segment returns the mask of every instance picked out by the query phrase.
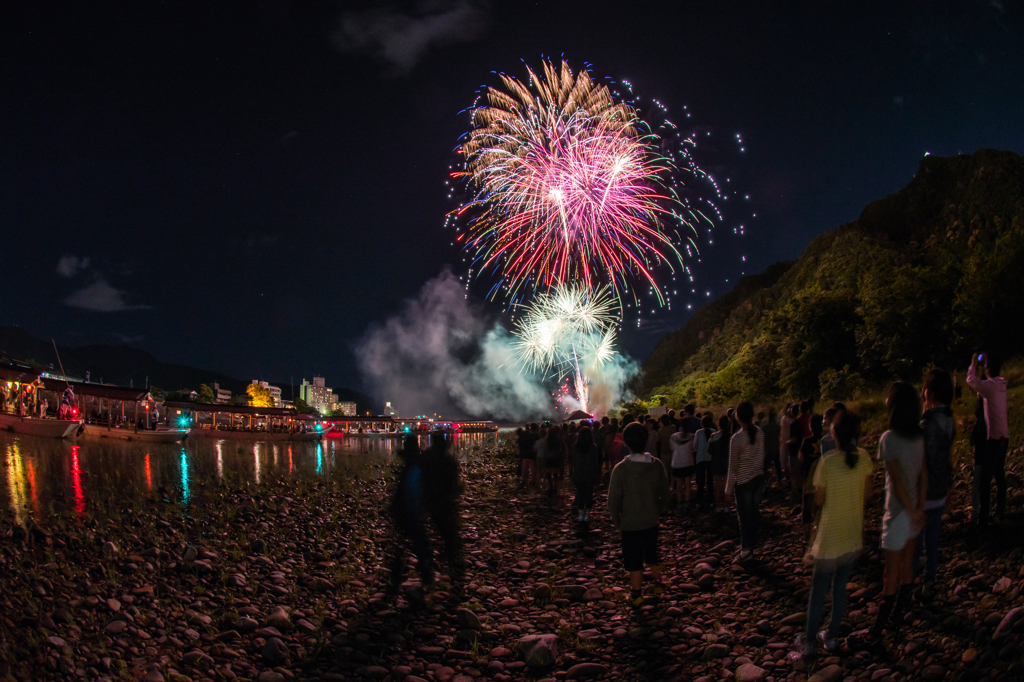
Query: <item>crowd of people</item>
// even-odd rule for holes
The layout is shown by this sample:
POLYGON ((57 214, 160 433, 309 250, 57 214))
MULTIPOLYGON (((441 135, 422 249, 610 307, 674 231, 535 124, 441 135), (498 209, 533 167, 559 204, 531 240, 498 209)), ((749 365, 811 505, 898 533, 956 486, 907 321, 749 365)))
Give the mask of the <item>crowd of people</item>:
MULTIPOLYGON (((795 657, 816 655, 818 646, 834 651, 845 612, 847 582, 863 546, 865 507, 871 493, 873 459, 859 444, 861 418, 840 401, 818 414, 812 399, 788 404, 778 413, 772 405, 759 412, 751 402, 742 402, 718 417, 691 404, 656 417, 628 415, 591 424, 547 425, 531 424, 518 430, 519 488, 538 487, 549 499, 556 499, 566 473, 575 487, 574 506, 581 524, 589 523, 595 487, 607 478, 608 508, 614 527, 621 532, 622 562, 629 576, 631 603, 643 605, 643 570, 648 566, 655 594, 662 592, 658 539, 660 519, 665 511, 722 513, 733 507, 739 524, 739 563, 754 562, 759 544, 762 494, 772 480, 798 502, 807 538, 806 560, 814 566, 805 629, 796 642, 795 657), (826 597, 831 590, 832 610, 827 627, 820 631, 826 597)), ((885 491, 881 533, 884 573, 881 601, 873 628, 854 634, 870 646, 879 646, 887 632, 897 636, 918 575, 922 576, 921 599, 931 599, 938 576, 941 519, 953 478, 951 454, 956 428, 951 408, 955 392, 953 376, 940 368, 928 372, 920 392, 908 382, 894 382, 887 395, 888 428, 878 442, 877 460, 885 473, 885 491)), ((1002 521, 1006 504, 1005 462, 1008 446, 1006 384, 996 360, 981 353, 973 355, 966 383, 978 396, 978 417, 971 434, 974 457, 972 520, 980 526, 1002 521), (994 516, 990 488, 994 480, 997 490, 994 516)))
MULTIPOLYGON (((747 400, 717 416, 688 404, 678 414, 671 409, 658 417, 627 415, 598 422, 557 425, 530 424, 517 430, 519 489, 532 488, 555 504, 566 474, 574 487, 574 506, 579 524, 589 525, 596 487, 606 481, 610 520, 621 535, 622 564, 629 577, 631 605, 644 605, 644 568, 649 568, 654 596, 663 591, 658 535, 663 513, 723 513, 734 508, 739 528, 738 563, 756 562, 761 538, 761 505, 764 488, 772 482, 798 503, 807 538, 806 562, 814 567, 805 624, 791 657, 815 656, 819 646, 834 652, 845 613, 847 583, 863 547, 865 506, 870 499, 875 462, 860 445, 861 418, 840 401, 818 414, 811 399, 786 405, 779 414, 771 405, 760 412, 747 400), (819 631, 830 591, 832 607, 827 627, 819 631)), ((955 388, 951 373, 937 368, 927 373, 920 391, 908 382, 893 382, 887 394, 888 428, 879 438, 876 460, 884 470, 885 490, 881 528, 883 587, 873 627, 853 634, 870 647, 880 646, 886 633, 897 636, 918 575, 923 579, 918 595, 926 601, 934 595, 940 559, 939 549, 943 511, 953 482, 952 449, 957 430, 952 410, 955 388)), ((392 507, 398 539, 391 574, 393 592, 403 577, 406 549, 416 555, 418 571, 425 585, 434 581, 434 561, 427 529, 432 520, 443 543, 453 584, 462 578, 461 543, 458 520, 459 470, 444 434, 433 434, 428 450, 421 451, 416 437, 408 437, 401 452, 403 463, 392 507)), ((980 353, 973 355, 966 383, 978 396, 978 418, 970 433, 975 461, 972 520, 982 527, 991 523, 991 482, 997 486, 995 521, 1002 522, 1006 501, 1004 468, 1008 445, 1006 385, 995 359, 980 353)))

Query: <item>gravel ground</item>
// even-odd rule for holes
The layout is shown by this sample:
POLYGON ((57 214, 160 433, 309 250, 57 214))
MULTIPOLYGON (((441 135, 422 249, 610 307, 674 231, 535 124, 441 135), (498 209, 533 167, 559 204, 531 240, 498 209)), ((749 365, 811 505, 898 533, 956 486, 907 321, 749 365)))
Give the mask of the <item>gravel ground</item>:
MULTIPOLYGON (((771 486, 764 502, 764 543, 753 566, 736 565, 736 515, 701 512, 664 515, 661 534, 665 591, 638 609, 629 608, 618 545, 599 489, 589 530, 578 527, 568 494, 551 501, 532 492, 515 490, 512 461, 488 450, 472 453, 462 467, 466 487, 462 512, 468 565, 465 589, 455 590, 443 579, 426 591, 410 576, 395 600, 382 594, 393 538, 386 513, 389 476, 371 480, 267 481, 258 487, 196 487, 186 506, 164 490, 155 499, 135 494, 89 503, 84 517, 59 505, 39 526, 17 527, 8 511, 0 515, 0 668, 10 680, 130 679, 135 680, 438 680, 740 680, 1024 680, 1022 530, 1020 477, 1010 473, 1010 512, 1005 523, 981 534, 966 523, 967 486, 960 480, 948 504, 938 594, 928 605, 916 601, 898 640, 887 639, 885 652, 859 651, 844 640, 840 652, 808 661, 788 661, 794 636, 802 627, 811 571, 802 564, 806 535, 791 500, 771 486)), ((847 631, 870 626, 882 581, 878 534, 881 499, 876 492, 865 535, 868 548, 851 578, 847 631)), ((1022 456, 1018 450, 1011 458, 1011 473, 1022 456)))

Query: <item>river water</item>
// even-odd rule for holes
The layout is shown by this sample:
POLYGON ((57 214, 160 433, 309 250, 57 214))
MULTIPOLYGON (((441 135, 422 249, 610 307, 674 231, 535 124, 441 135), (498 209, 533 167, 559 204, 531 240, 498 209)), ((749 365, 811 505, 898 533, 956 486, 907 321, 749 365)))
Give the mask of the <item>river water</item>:
MULTIPOLYGON (((380 477, 401 448, 401 440, 366 436, 326 438, 320 443, 285 443, 190 438, 182 444, 150 444, 112 440, 80 440, 76 442, 0 432, 4 486, 0 487, 0 505, 12 511, 17 522, 22 525, 30 518, 42 519, 59 509, 72 508, 83 515, 92 500, 117 500, 120 496, 161 495, 187 504, 195 486, 224 483, 231 486, 257 485, 271 478, 306 479, 329 476, 380 477)), ((462 458, 495 442, 495 434, 460 434, 453 437, 453 451, 462 458)))

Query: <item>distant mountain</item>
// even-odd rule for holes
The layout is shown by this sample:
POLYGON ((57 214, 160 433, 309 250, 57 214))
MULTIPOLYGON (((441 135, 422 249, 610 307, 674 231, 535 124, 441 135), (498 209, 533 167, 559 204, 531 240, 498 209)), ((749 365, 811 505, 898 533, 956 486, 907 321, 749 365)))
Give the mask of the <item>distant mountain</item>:
POLYGON ((1007 359, 1024 351, 1024 159, 1010 152, 982 150, 968 156, 923 158, 915 178, 901 191, 868 205, 857 220, 816 237, 796 262, 775 264, 762 274, 742 279, 732 291, 698 311, 684 327, 665 336, 643 364, 645 395, 667 394, 672 404, 696 399, 703 403, 720 403, 742 397, 845 395, 863 383, 882 383, 896 377, 918 380, 926 366, 964 367, 974 350, 986 350, 1007 359))
MULTIPOLYGON (((242 393, 250 382, 215 372, 177 364, 163 363, 145 351, 127 346, 87 345, 74 347, 59 347, 60 355, 65 371, 70 375, 84 378, 88 371, 91 381, 144 387, 148 384, 169 391, 175 391, 186 388, 196 390, 201 383, 210 384, 215 382, 235 394, 242 393)), ((51 366, 58 372, 59 367, 52 343, 38 339, 19 327, 0 326, 0 354, 46 366, 51 366)), ((379 412, 377 401, 359 392, 344 388, 334 388, 340 400, 356 402, 359 412, 379 412)), ((289 400, 298 393, 298 386, 291 387, 288 382, 269 382, 282 388, 282 398, 289 400)))

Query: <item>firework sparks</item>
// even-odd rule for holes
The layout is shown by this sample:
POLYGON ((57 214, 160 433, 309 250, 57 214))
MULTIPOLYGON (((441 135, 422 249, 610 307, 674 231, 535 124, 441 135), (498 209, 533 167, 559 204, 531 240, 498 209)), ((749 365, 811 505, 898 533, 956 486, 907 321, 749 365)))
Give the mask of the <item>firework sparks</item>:
POLYGON ((519 363, 525 368, 546 373, 554 377, 572 376, 577 400, 585 411, 589 400, 589 374, 609 361, 615 354, 615 329, 618 322, 615 299, 607 286, 592 292, 581 284, 558 287, 552 293, 539 295, 530 303, 524 306, 525 312, 516 325, 514 346, 517 352, 519 363))
POLYGON ((660 266, 682 267, 682 258, 664 224, 665 219, 686 223, 674 208, 679 200, 664 185, 674 169, 672 162, 658 152, 657 137, 647 131, 634 108, 616 100, 607 86, 595 82, 585 70, 575 75, 564 61, 559 69, 546 61, 541 75, 529 70, 528 84, 502 74, 503 89, 489 88, 486 105, 472 109, 473 127, 461 148, 466 169, 454 175, 468 179, 474 197, 457 212, 471 217, 458 238, 473 259, 476 271, 498 271, 511 298, 528 289, 544 290, 580 281, 589 291, 608 284, 614 297, 621 298, 635 278, 647 283, 665 303, 653 271, 660 266))

